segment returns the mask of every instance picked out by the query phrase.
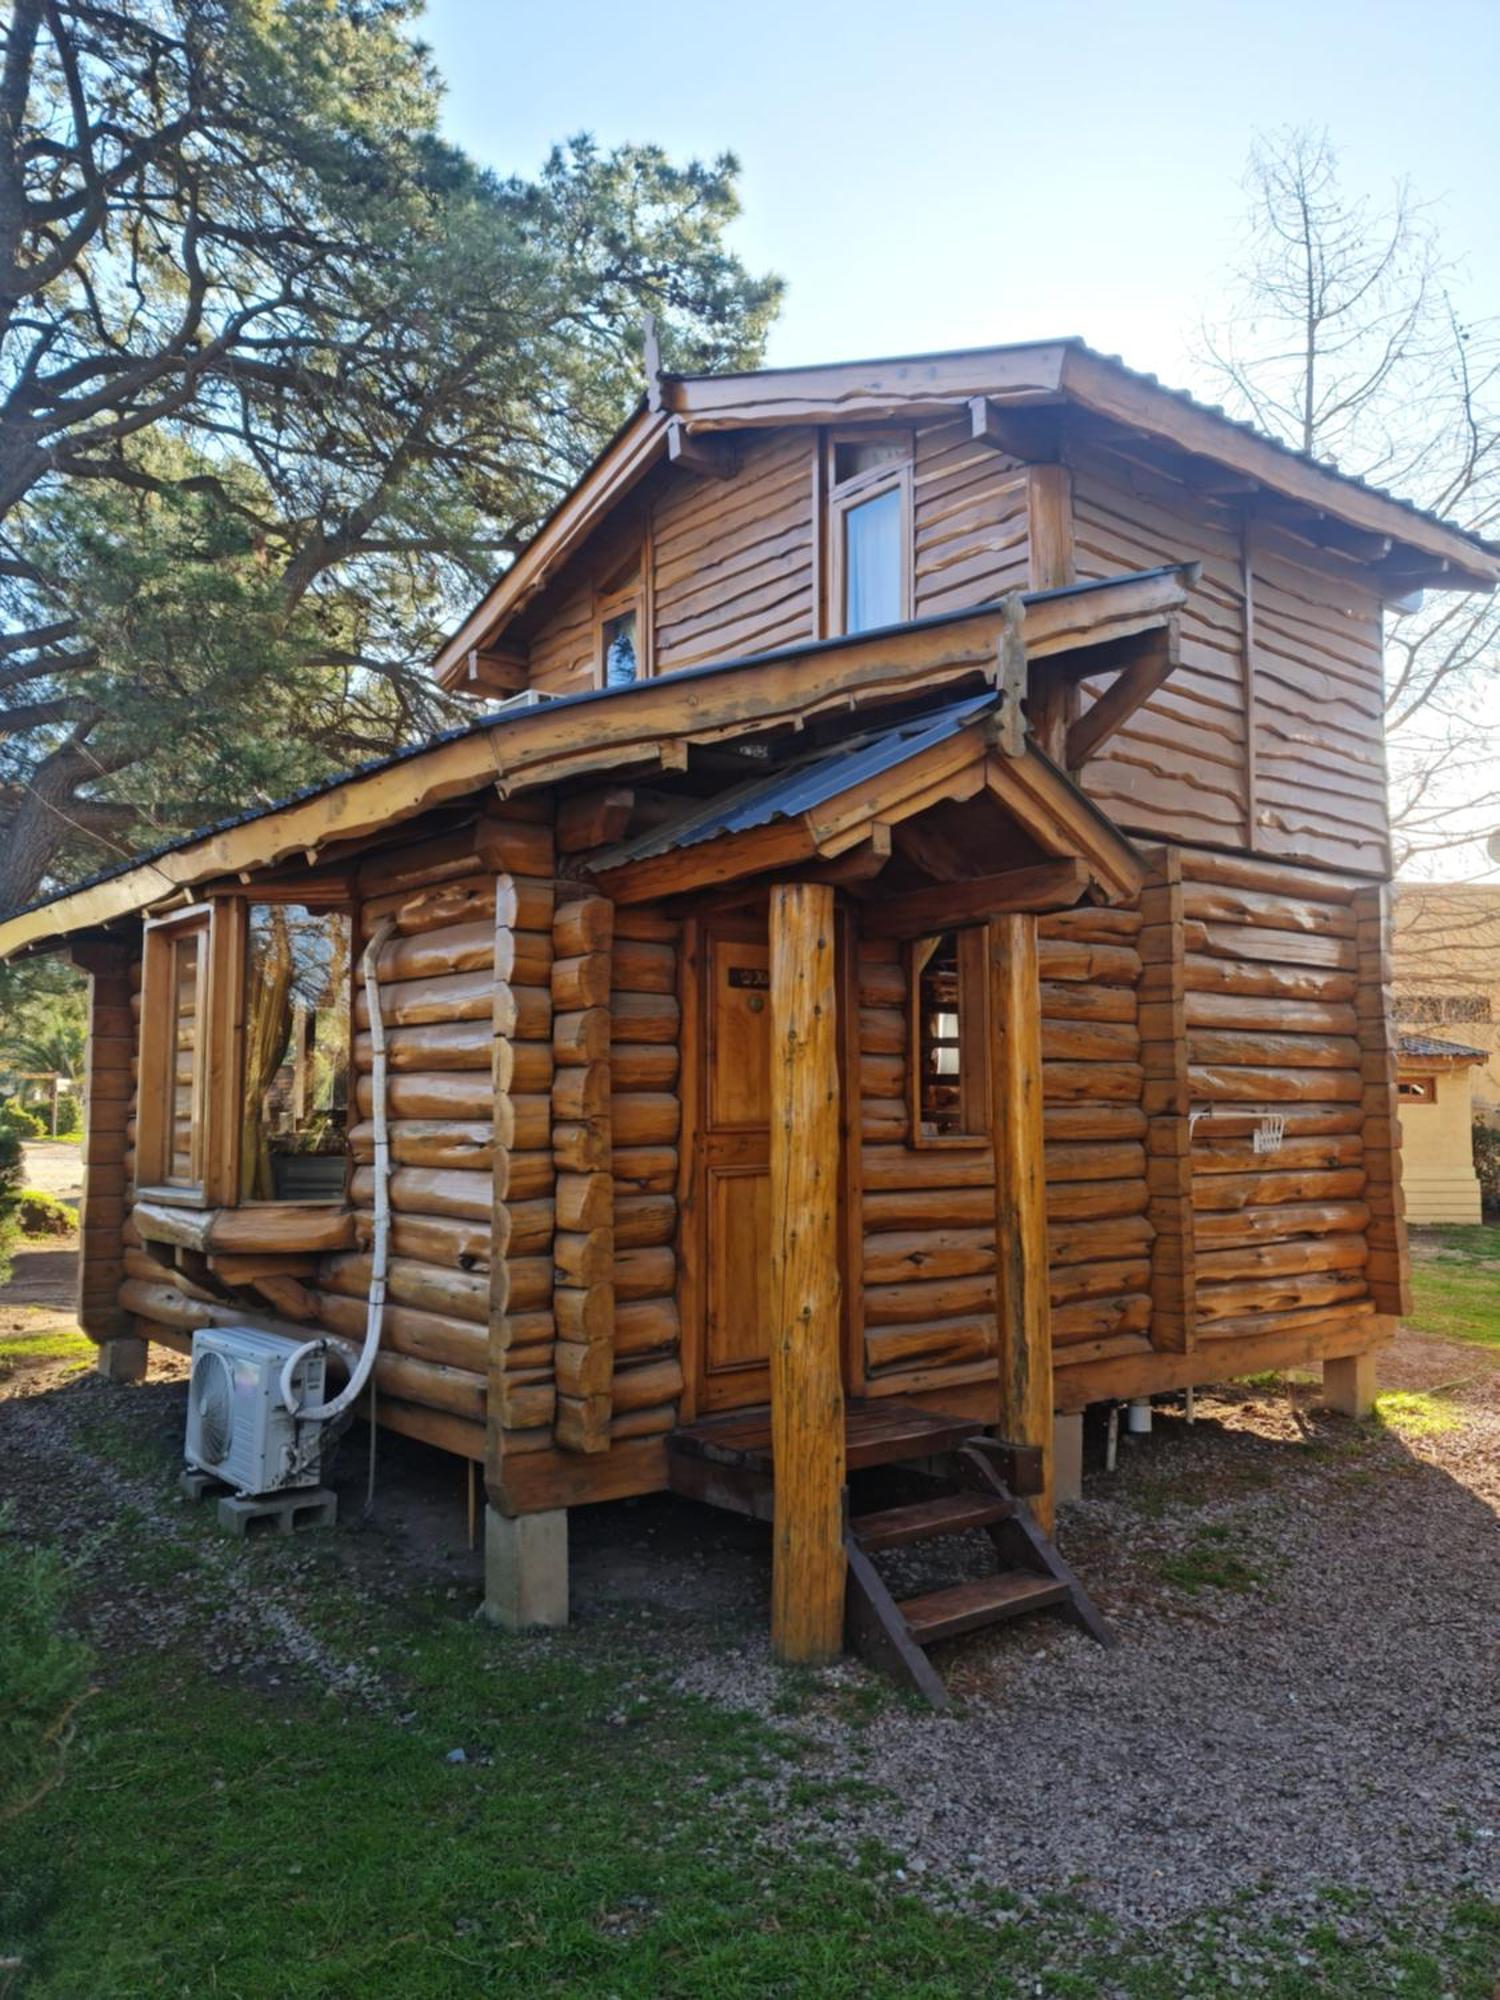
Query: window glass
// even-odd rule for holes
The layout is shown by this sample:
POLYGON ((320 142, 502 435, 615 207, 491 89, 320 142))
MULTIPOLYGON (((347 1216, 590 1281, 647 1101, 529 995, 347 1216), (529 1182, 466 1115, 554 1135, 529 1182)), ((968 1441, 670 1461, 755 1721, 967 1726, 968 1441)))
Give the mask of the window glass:
POLYGON ((911 445, 904 439, 848 440, 834 444, 834 481, 837 485, 883 466, 904 463, 911 455, 911 445))
POLYGON ((633 684, 638 677, 638 614, 634 607, 605 620, 603 627, 604 684, 608 689, 633 684))
POLYGON ((843 515, 844 551, 843 575, 844 581, 843 631, 852 634, 899 622, 903 615, 903 559, 904 499, 900 490, 893 488, 846 510, 843 515))
POLYGON ((247 941, 243 1116, 240 1157, 240 1194, 246 1200, 335 1200, 343 1195, 349 1103, 351 927, 347 914, 292 904, 251 905, 247 941))
POLYGON ((911 990, 912 1137, 916 1146, 949 1143, 977 1144, 986 1141, 989 1118, 989 1074, 986 1044, 985 945, 983 928, 972 927, 922 938, 912 945, 911 990))
POLYGON ((172 940, 169 996, 171 1019, 168 1042, 170 1071, 167 1092, 167 1179, 174 1184, 195 1184, 201 1179, 199 1094, 201 1073, 201 1049, 199 1003, 202 990, 202 954, 206 931, 200 927, 180 934, 172 940))
POLYGON ((1436 1101, 1436 1078, 1431 1076, 1400 1079, 1398 1086, 1398 1095, 1401 1100, 1412 1102, 1424 1102, 1431 1103, 1436 1101))

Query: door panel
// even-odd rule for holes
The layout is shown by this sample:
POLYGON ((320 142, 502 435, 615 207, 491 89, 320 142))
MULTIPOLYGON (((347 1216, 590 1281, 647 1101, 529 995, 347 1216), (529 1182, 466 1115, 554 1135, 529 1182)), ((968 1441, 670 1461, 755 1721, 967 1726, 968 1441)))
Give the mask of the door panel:
POLYGON ((708 1079, 707 1103, 709 1130, 751 1127, 766 1130, 769 1119, 769 944, 760 937, 710 935, 707 959, 709 972, 708 1079))
POLYGON ((707 928, 704 940, 702 1128, 698 1136, 696 1181, 702 1218, 704 1266, 702 1325, 698 1331, 699 1408, 724 1409, 767 1400, 770 1325, 769 1158, 770 1039, 769 950, 765 927, 741 920, 707 928))
POLYGON ((769 1349, 770 1284, 769 1279, 770 1192, 768 1172, 764 1166, 715 1166, 707 1169, 709 1256, 705 1360, 710 1375, 765 1366, 769 1349))

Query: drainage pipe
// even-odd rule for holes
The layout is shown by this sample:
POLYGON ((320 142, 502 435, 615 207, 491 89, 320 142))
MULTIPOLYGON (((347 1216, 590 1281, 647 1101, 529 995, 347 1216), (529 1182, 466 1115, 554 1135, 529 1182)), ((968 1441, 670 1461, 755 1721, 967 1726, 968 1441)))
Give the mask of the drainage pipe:
POLYGON ((386 1045, 378 973, 378 955, 397 926, 389 916, 379 923, 361 958, 361 971, 368 1007, 372 1054, 372 1111, 374 1130, 374 1222, 366 1329, 363 1348, 343 1390, 331 1400, 315 1406, 299 1405, 299 1390, 293 1379, 299 1365, 308 1355, 327 1352, 334 1343, 326 1337, 301 1344, 288 1356, 280 1375, 280 1393, 286 1409, 300 1421, 332 1421, 351 1408, 371 1378, 381 1343, 389 1257, 390 1217, 389 1182, 390 1165, 386 1089, 386 1045))

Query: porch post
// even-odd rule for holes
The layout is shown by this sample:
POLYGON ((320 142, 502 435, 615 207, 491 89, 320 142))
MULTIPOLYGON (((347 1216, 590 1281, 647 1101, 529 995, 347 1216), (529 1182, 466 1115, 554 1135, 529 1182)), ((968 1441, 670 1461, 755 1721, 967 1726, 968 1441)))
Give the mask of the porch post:
POLYGON ((1038 1447, 1042 1453, 1043 1489, 1030 1503, 1044 1532, 1051 1533, 1054 1497, 1053 1381, 1045 1201, 1043 1095, 1038 956, 1035 915, 1006 913, 989 924, 991 1036, 994 1051, 992 1121, 995 1168, 996 1267, 1000 1349, 1000 1430, 1009 1441, 1038 1447))
POLYGON ((838 1248, 839 1096, 836 1043, 834 892, 825 884, 792 883, 773 886, 770 902, 770 970, 772 1029, 770 1158, 771 1292, 770 1390, 774 1483, 772 1642, 776 1657, 790 1663, 818 1663, 836 1657, 842 1646, 845 1587, 843 1532, 845 1441, 840 1355, 840 1284, 838 1248))

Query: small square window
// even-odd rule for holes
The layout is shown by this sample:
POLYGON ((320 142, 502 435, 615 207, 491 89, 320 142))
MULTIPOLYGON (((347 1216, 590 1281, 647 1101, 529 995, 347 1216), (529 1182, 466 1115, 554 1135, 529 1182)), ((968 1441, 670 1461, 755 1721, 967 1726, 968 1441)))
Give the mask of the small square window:
POLYGON ((911 947, 910 972, 911 1035, 910 1042, 912 1144, 919 1146, 987 1143, 989 1119, 989 1083, 984 931, 974 928, 921 938, 911 947))
POLYGON ((1435 1075, 1401 1078, 1398 1083, 1398 1095, 1401 1101, 1416 1103, 1434 1103, 1436 1099, 1436 1087, 1437 1079, 1435 1075))

